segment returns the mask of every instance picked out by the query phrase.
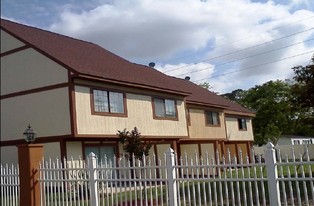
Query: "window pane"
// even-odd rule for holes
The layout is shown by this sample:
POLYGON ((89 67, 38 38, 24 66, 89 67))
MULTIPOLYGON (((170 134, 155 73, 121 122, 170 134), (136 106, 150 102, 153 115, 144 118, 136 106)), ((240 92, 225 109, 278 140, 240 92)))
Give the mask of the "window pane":
POLYGON ((245 130, 247 129, 246 123, 246 119, 242 119, 242 129, 245 130))
POLYGON ((108 96, 106 91, 96 90, 93 91, 94 101, 94 110, 97 112, 109 112, 108 96))
POLYGON ((213 124, 212 112, 206 112, 207 120, 207 124, 213 124))
POLYGON ((246 121, 246 119, 238 119, 238 125, 240 130, 247 130, 246 121))
POLYGON ((215 112, 206 112, 207 120, 207 124, 215 125, 219 125, 219 113, 215 112))
POLYGON ((85 157, 89 157, 87 156, 92 152, 98 157, 100 157, 100 152, 99 147, 95 146, 85 146, 85 157))
POLYGON ((166 98, 165 103, 165 108, 166 110, 165 115, 168 116, 174 117, 176 116, 175 101, 173 100, 167 100, 166 98))
POLYGON ((219 125, 219 114, 216 112, 212 112, 212 119, 213 125, 219 125))
POLYGON ((154 99, 154 103, 155 109, 154 107, 155 111, 155 115, 158 117, 164 117, 165 112, 164 107, 164 101, 161 99, 156 98, 154 99))
POLYGON ((113 92, 109 92, 110 106, 110 112, 113 113, 124 113, 124 105, 123 94, 121 93, 113 92))

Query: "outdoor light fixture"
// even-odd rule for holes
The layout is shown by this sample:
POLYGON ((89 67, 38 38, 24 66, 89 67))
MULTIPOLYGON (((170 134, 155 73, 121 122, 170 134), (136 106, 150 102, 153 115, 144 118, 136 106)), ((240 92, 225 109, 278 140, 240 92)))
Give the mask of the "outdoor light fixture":
POLYGON ((26 142, 29 144, 33 143, 35 141, 36 133, 31 127, 29 123, 29 125, 28 128, 25 130, 23 134, 25 137, 26 142))

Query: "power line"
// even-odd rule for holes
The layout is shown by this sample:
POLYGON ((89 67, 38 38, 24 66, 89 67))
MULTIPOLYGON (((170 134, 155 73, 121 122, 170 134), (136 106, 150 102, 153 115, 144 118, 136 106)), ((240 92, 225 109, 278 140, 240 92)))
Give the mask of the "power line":
POLYGON ((227 75, 239 72, 241 71, 254 69, 258 67, 274 63, 278 62, 292 58, 293 58, 307 54, 312 53, 314 52, 314 50, 313 50, 306 52, 296 55, 291 56, 276 60, 252 66, 237 70, 236 71, 228 72, 216 75, 206 78, 200 79, 193 82, 198 82, 208 79, 210 79, 218 77, 227 75))
MULTIPOLYGON (((204 60, 194 63, 192 64, 195 65, 199 63, 206 62, 223 57, 224 57, 241 52, 254 48, 268 44, 280 40, 293 36, 310 31, 314 29, 314 27, 311 27, 311 28, 297 32, 291 34, 275 39, 262 43, 248 47, 238 50, 224 54, 217 56, 204 60)), ((187 67, 192 66, 190 65, 184 65, 186 66, 178 67, 173 69, 167 70, 169 71, 164 71, 164 73, 168 73, 174 71, 187 67)))
MULTIPOLYGON (((263 32, 267 32, 279 29, 287 26, 290 25, 297 23, 301 21, 304 21, 309 19, 314 18, 314 16, 308 16, 310 17, 306 17, 301 19, 296 20, 296 21, 285 24, 275 27, 271 29, 266 30, 263 32)), ((235 41, 230 43, 226 43, 216 48, 219 48, 229 46, 237 43, 251 38, 257 35, 253 34, 251 35, 250 35, 244 38, 236 40, 235 41)), ((201 52, 196 52, 193 54, 187 55, 175 58, 167 62, 175 61, 174 60, 185 58, 201 52)))
MULTIPOLYGON (((309 40, 299 42, 297 43, 292 44, 281 47, 271 50, 263 52, 249 56, 248 56, 238 59, 233 60, 219 64, 215 65, 215 68, 231 63, 239 61, 250 58, 265 54, 277 51, 283 49, 293 46, 301 44, 307 42, 313 41, 314 39, 307 39, 309 40)), ((211 68, 213 66, 209 66, 211 67, 208 67, 192 71, 177 75, 178 76, 182 76, 187 75, 198 72, 211 68)))

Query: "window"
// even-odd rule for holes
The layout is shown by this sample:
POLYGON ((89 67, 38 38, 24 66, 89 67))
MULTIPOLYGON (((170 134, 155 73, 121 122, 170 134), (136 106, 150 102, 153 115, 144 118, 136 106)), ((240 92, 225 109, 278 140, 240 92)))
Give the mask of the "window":
POLYGON ((206 111, 205 115, 206 117, 206 124, 208 125, 212 125, 219 126, 220 124, 219 117, 219 113, 217 112, 206 111))
POLYGON ((103 90, 98 90, 94 89, 93 92, 93 106, 94 112, 98 113, 117 114, 125 114, 124 101, 124 95, 123 93, 107 91, 103 90))
POLYGON ((177 113, 176 104, 175 100, 165 99, 158 98, 154 98, 153 101, 154 113, 154 117, 159 118, 177 118, 177 113))
POLYGON ((239 130, 247 130, 246 119, 241 118, 239 119, 238 120, 238 126, 239 130))
POLYGON ((86 157, 92 152, 97 156, 98 162, 102 162, 101 161, 105 162, 105 158, 107 158, 107 162, 111 161, 112 164, 115 156, 115 147, 111 145, 95 144, 86 144, 84 145, 84 149, 85 157, 86 157))

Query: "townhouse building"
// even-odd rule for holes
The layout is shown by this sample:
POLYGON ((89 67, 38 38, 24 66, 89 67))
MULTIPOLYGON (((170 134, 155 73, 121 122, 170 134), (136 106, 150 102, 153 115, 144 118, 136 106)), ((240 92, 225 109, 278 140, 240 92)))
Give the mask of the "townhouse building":
POLYGON ((249 153, 254 138, 252 124, 253 112, 205 89, 186 79, 180 79, 166 75, 151 67, 130 62, 95 44, 7 20, 1 18, 1 162, 17 162, 17 145, 25 144, 22 133, 30 123, 37 134, 36 143, 44 145, 45 156, 55 158, 84 157, 91 152, 101 156, 105 155, 109 157, 123 153, 122 145, 118 141, 117 131, 125 128, 131 130, 136 126, 146 141, 153 145, 151 152, 160 157, 166 149, 171 147, 181 154, 185 153, 203 155, 206 151, 214 155, 216 150, 223 154, 228 151, 237 156, 241 148, 243 153, 249 153))

